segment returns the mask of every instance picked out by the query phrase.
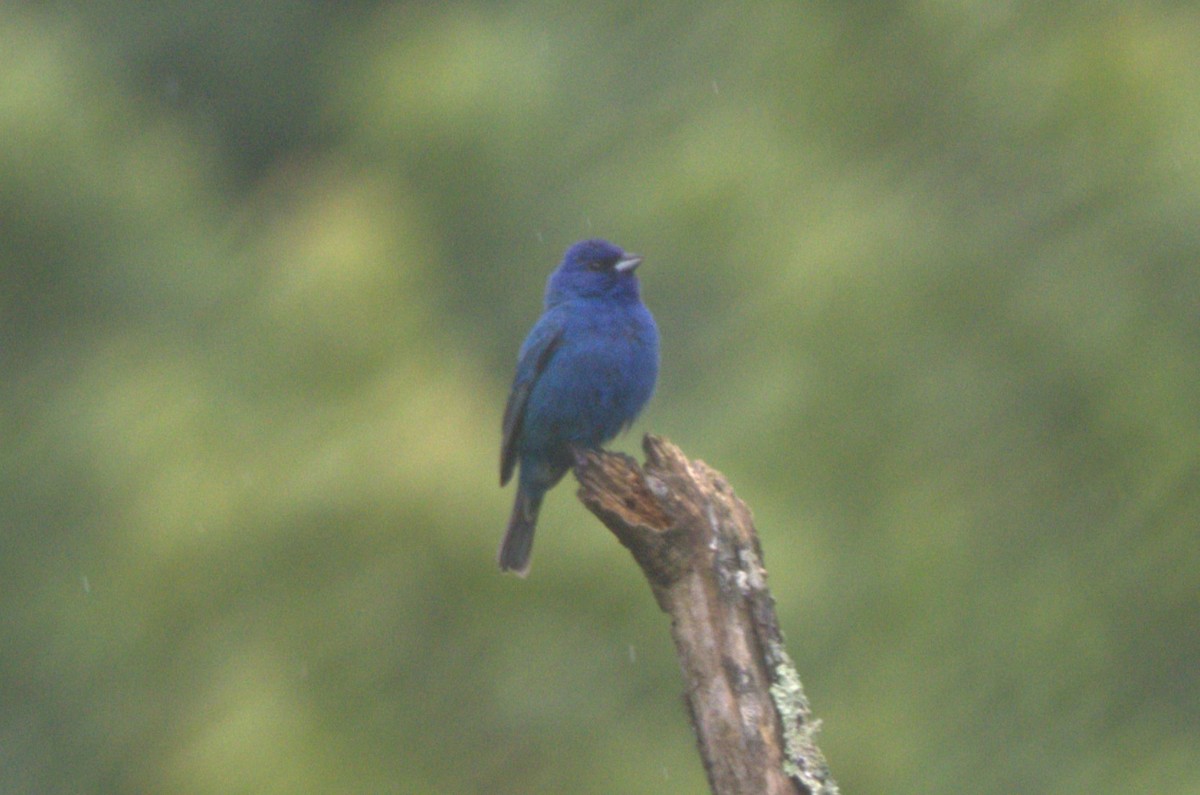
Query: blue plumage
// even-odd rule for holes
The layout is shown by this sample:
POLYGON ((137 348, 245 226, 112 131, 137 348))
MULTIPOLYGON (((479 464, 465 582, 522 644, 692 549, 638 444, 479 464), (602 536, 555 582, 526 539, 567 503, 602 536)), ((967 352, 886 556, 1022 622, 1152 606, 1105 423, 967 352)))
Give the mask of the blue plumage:
POLYGON ((547 282, 544 311, 520 349, 516 373, 503 418, 500 483, 505 486, 519 464, 518 486, 514 507, 498 558, 500 568, 524 576, 528 571, 537 516, 545 492, 555 485, 574 464, 573 448, 598 448, 630 425, 653 392, 658 370, 658 332, 653 318, 642 302, 635 270, 642 260, 605 240, 584 240, 571 246, 547 282))

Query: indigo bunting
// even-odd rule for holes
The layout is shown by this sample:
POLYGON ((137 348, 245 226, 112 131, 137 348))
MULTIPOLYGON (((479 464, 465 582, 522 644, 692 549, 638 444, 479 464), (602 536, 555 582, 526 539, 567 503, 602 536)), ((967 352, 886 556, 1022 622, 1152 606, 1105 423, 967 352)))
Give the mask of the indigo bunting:
POLYGON ((597 448, 629 426, 653 393, 659 362, 659 337, 654 319, 641 300, 635 270, 643 259, 605 240, 583 240, 568 248, 560 264, 547 280, 543 313, 520 348, 515 376, 503 416, 500 477, 501 487, 507 483, 519 463, 517 491, 513 510, 498 555, 499 567, 523 577, 528 573, 537 515, 546 491, 558 483, 574 463, 575 450, 597 448))

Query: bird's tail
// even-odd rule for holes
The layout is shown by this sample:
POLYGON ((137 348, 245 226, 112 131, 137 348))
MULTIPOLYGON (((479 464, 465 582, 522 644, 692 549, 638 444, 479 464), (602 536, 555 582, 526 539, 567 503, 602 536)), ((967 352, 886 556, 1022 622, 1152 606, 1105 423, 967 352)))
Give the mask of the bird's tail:
POLYGON ((519 485, 507 530, 500 547, 498 555, 499 568, 503 571, 511 571, 521 577, 525 577, 529 573, 532 548, 537 518, 544 493, 540 491, 535 492, 519 485))

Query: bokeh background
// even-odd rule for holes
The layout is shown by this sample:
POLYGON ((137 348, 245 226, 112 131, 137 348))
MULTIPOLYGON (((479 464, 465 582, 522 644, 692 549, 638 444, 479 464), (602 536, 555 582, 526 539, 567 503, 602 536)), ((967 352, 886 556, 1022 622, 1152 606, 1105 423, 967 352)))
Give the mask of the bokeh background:
POLYGON ((5 3, 0 9, 0 785, 2 793, 658 793, 704 792, 667 627, 627 554, 575 501, 570 480, 548 497, 529 580, 499 576, 493 559, 513 495, 497 487, 499 421, 518 345, 539 311, 543 279, 572 240, 602 235, 646 256, 642 284, 665 340, 659 393, 620 447, 636 453, 641 432, 659 432, 725 473, 756 514, 784 630, 823 728, 821 743, 845 792, 1200 793, 1200 11, 1194 3, 497 3, 103 2, 5 3))

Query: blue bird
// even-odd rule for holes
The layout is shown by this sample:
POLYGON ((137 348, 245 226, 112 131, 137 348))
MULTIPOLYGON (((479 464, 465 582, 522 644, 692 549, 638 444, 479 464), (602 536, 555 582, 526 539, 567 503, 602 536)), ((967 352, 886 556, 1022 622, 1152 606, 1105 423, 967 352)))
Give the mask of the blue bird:
POLYGON ((512 571, 523 577, 528 573, 537 516, 545 493, 573 466, 575 450, 598 448, 630 425, 653 393, 659 365, 659 337, 654 319, 641 300, 636 270, 643 258, 606 241, 593 238, 573 244, 547 282, 543 313, 520 348, 515 376, 503 417, 499 483, 504 487, 520 464, 515 505, 497 558, 501 571, 512 571))

